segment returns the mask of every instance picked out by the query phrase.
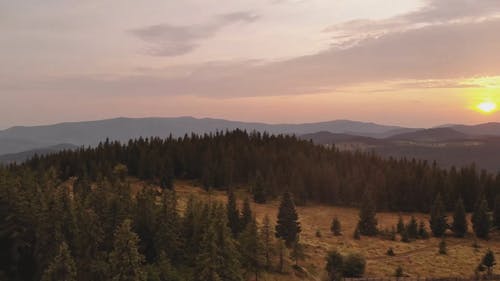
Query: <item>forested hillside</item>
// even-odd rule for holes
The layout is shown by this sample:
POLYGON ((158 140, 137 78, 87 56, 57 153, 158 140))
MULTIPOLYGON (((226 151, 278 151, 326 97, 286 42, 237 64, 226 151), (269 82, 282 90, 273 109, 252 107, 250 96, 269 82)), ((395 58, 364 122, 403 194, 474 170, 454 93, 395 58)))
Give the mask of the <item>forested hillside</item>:
POLYGON ((471 210, 479 195, 485 195, 492 207, 495 196, 500 192, 500 175, 493 175, 470 166, 458 169, 442 169, 432 163, 407 159, 383 159, 373 154, 343 151, 314 145, 310 142, 297 139, 292 136, 251 133, 237 130, 206 135, 194 135, 177 138, 160 139, 156 138, 130 141, 126 144, 106 141, 94 148, 86 148, 75 151, 66 151, 48 156, 36 157, 19 167, 13 166, 8 169, 13 172, 28 169, 39 172, 54 168, 58 177, 63 180, 76 176, 80 181, 95 181, 110 177, 116 164, 125 164, 129 175, 170 188, 173 179, 185 179, 198 180, 207 188, 223 189, 235 185, 247 186, 259 202, 263 202, 286 191, 293 192, 299 204, 315 202, 339 205, 356 206, 359 202, 359 195, 368 190, 373 195, 379 210, 428 212, 431 202, 439 192, 450 211, 459 197, 463 197, 466 209, 471 210))
MULTIPOLYGON (((370 154, 337 151, 289 136, 274 136, 237 130, 209 135, 162 139, 140 139, 124 144, 106 141, 94 148, 85 148, 34 158, 24 164, 0 167, 0 246, 3 250, 0 257, 0 280, 240 280, 249 274, 259 275, 261 270, 272 270, 263 261, 262 246, 274 233, 270 225, 257 226, 248 201, 244 205, 240 216, 232 195, 232 188, 237 186, 247 188, 259 204, 284 194, 277 219, 276 235, 283 239, 278 240, 278 249, 289 248, 297 264, 302 254, 297 234, 301 231, 293 201, 305 204, 320 202, 337 205, 359 205, 360 194, 373 201, 379 210, 409 210, 428 211, 436 195, 440 194, 449 210, 453 208, 458 197, 463 198, 466 208, 471 209, 481 194, 493 199, 499 192, 500 177, 478 172, 473 167, 447 171, 425 162, 402 160, 385 160, 370 154), (173 179, 187 179, 200 183, 208 190, 215 189, 228 190, 230 202, 225 206, 218 202, 190 200, 183 212, 178 211, 173 179), (132 176, 158 187, 132 191, 129 180, 132 176)), ((374 205, 368 215, 374 215, 374 205)), ((280 272, 280 266, 271 268, 280 272)))

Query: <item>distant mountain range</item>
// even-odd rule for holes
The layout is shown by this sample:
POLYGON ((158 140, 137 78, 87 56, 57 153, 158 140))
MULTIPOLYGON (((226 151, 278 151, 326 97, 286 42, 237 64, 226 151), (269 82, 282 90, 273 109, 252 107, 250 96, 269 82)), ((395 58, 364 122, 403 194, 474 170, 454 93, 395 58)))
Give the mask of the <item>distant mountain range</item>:
POLYGON ((93 146, 106 139, 122 141, 140 137, 166 137, 170 135, 177 137, 193 133, 200 134, 239 128, 244 130, 266 132, 274 134, 294 134, 306 139, 310 139, 319 144, 333 144, 342 149, 374 150, 384 156, 405 157, 413 157, 437 161, 446 165, 463 165, 474 161, 481 167, 496 171, 500 169, 500 155, 497 162, 489 159, 500 153, 500 123, 488 123, 471 126, 465 125, 446 125, 428 129, 418 128, 409 128, 346 120, 339 120, 313 123, 293 124, 274 124, 242 122, 208 118, 179 117, 177 118, 121 118, 93 121, 63 123, 43 126, 15 127, 0 131, 0 163, 20 162, 36 154, 43 154, 83 146, 93 146))

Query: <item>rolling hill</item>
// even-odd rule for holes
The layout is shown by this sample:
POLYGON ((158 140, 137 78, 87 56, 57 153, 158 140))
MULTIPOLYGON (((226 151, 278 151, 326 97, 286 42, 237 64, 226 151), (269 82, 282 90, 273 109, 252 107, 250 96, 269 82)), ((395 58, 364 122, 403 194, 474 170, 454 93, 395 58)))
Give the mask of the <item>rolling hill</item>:
POLYGON ((326 131, 334 133, 348 133, 361 136, 382 136, 391 135, 391 131, 398 130, 404 130, 405 128, 344 120, 313 123, 293 124, 273 124, 241 122, 207 118, 200 119, 189 117, 181 117, 177 118, 120 118, 95 121, 63 123, 53 125, 24 127, 13 127, 0 132, 0 155, 8 153, 15 153, 65 143, 76 145, 94 145, 108 138, 112 140, 127 141, 134 138, 155 136, 160 137, 167 137, 171 134, 175 137, 193 133, 200 134, 226 130, 242 129, 249 131, 255 130, 263 132, 301 135, 321 131, 326 131))

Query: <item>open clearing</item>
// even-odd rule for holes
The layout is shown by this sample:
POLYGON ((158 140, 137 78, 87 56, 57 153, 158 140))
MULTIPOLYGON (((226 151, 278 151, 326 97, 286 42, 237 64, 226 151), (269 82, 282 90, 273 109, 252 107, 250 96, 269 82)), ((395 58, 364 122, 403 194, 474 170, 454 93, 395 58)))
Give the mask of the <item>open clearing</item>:
MULTIPOLYGON (((474 240, 470 232, 466 238, 460 239, 452 237, 450 232, 446 238, 448 255, 438 255, 438 246, 440 239, 417 240, 410 243, 395 241, 384 240, 378 237, 372 238, 362 236, 361 240, 356 240, 352 237, 358 218, 358 210, 354 208, 335 207, 322 205, 313 205, 309 206, 298 206, 297 208, 302 228, 301 241, 304 245, 306 257, 300 264, 308 272, 307 276, 295 276, 292 269, 288 269, 290 275, 268 274, 261 280, 324 280, 325 274, 325 257, 328 251, 335 249, 343 253, 361 253, 367 260, 365 277, 385 277, 392 276, 399 265, 403 267, 405 274, 411 277, 468 277, 473 276, 474 270, 488 248, 492 249, 498 258, 500 255, 500 235, 492 233, 490 241, 478 240, 480 247, 477 249, 472 246, 474 240), (333 236, 330 231, 330 225, 334 216, 338 217, 342 225, 343 236, 333 236), (396 255, 393 257, 386 255, 386 252, 392 246, 396 255), (315 235, 319 229, 321 237, 315 235)), ((226 202, 225 192, 219 191, 207 192, 191 182, 179 181, 174 184, 179 198, 179 209, 184 209, 187 198, 193 195, 202 199, 226 202)), ((252 208, 259 223, 267 213, 274 225, 276 217, 279 201, 274 201, 266 204, 258 204, 252 203, 252 208)), ((398 218, 398 213, 378 213, 377 216, 380 229, 389 228, 396 225, 398 218)), ((406 224, 412 214, 419 221, 424 220, 429 231, 427 214, 415 213, 413 214, 403 213, 403 217, 406 224)), ((241 189, 236 193, 240 201, 248 195, 241 189)), ((498 268, 494 273, 500 272, 498 268)), ((469 233, 471 227, 469 222, 469 233)))

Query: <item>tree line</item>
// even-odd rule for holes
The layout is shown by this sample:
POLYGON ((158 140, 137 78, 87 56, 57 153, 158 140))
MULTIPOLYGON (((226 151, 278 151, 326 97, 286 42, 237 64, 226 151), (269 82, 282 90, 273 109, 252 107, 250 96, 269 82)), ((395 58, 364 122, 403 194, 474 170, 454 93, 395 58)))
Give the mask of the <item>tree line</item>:
POLYGON ((289 191, 295 195, 298 205, 308 201, 345 206, 359 206, 359 195, 369 191, 378 210, 428 212, 437 194, 441 194, 444 207, 450 211, 454 209, 456 201, 462 197, 466 211, 472 211, 479 197, 486 198, 489 208, 493 207, 495 198, 500 192, 500 176, 477 170, 474 165, 460 168, 442 169, 434 163, 412 159, 385 159, 370 153, 340 151, 332 147, 318 146, 290 135, 271 135, 263 133, 236 130, 202 135, 187 135, 181 138, 142 138, 124 143, 106 141, 96 146, 44 156, 35 156, 24 164, 7 167, 10 171, 26 169, 44 171, 53 167, 61 180, 77 177, 83 181, 96 181, 103 178, 111 178, 115 165, 124 164, 130 175, 166 188, 171 188, 174 179, 198 180, 205 188, 226 189, 235 185, 247 185, 256 202, 262 203, 271 198, 275 198, 285 191, 289 191))

